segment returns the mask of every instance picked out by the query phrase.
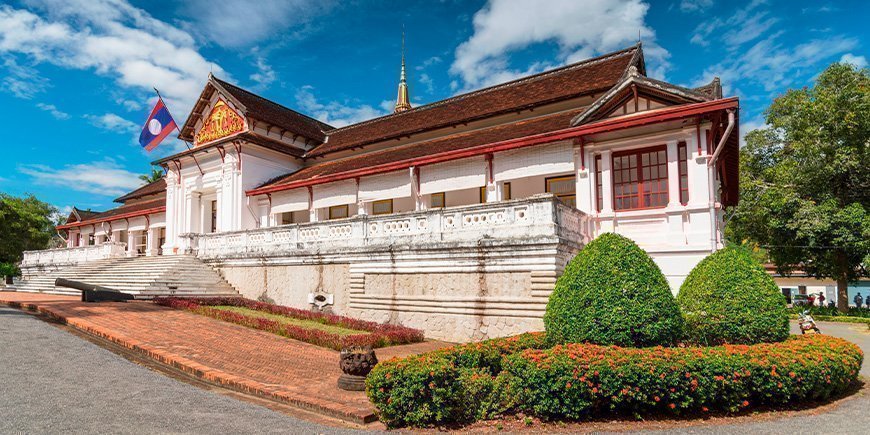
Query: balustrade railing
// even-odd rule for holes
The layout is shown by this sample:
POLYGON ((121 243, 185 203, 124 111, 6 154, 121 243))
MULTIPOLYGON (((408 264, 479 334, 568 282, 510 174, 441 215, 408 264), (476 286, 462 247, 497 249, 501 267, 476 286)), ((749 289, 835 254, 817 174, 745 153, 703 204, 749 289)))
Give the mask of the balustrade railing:
POLYGON ((29 267, 59 265, 67 265, 116 257, 122 257, 126 255, 126 243, 120 242, 109 242, 101 244, 77 247, 73 248, 63 248, 24 252, 21 267, 29 267))
POLYGON ((588 242, 591 231, 591 220, 587 215, 562 203, 551 195, 546 194, 524 199, 376 216, 360 216, 340 220, 295 224, 244 231, 203 234, 184 234, 188 248, 202 258, 227 258, 257 256, 285 255, 295 250, 327 250, 402 244, 411 246, 434 243, 471 242, 483 239, 502 239, 542 237, 560 237, 581 245, 588 242))

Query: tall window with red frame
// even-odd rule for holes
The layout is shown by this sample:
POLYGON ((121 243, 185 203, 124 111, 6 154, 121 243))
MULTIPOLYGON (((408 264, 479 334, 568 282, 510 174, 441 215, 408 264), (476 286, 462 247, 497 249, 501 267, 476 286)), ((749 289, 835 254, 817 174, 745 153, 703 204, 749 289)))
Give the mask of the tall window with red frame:
POLYGON ((601 163, 601 156, 597 155, 594 160, 594 164, 596 192, 596 206, 597 211, 601 211, 603 207, 603 183, 601 163))
POLYGON ((625 210, 664 207, 668 202, 668 181, 666 147, 662 146, 634 151, 617 153, 613 157, 613 166, 614 210, 625 210))
POLYGON ((682 205, 687 205, 689 200, 688 173, 688 150, 686 142, 679 142, 677 146, 678 154, 678 165, 680 197, 680 201, 682 205))

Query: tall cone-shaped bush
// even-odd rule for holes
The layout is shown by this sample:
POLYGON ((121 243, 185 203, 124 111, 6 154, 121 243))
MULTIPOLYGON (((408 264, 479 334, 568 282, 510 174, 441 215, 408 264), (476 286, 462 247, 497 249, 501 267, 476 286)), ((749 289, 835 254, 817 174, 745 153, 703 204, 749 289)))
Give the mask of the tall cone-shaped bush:
POLYGON ((782 341, 788 337, 789 329, 785 298, 776 284, 759 262, 755 260, 746 249, 738 247, 727 247, 706 257, 691 271, 681 287, 677 300, 684 313, 686 321, 686 338, 690 341, 705 345, 715 345, 724 343, 741 344, 782 341))
POLYGON ((667 282, 659 268, 647 254, 631 240, 613 233, 606 233, 593 240, 572 259, 557 282, 546 309, 544 321, 548 337, 558 343, 586 342, 605 345, 634 346, 673 345, 682 335, 683 319, 667 282))

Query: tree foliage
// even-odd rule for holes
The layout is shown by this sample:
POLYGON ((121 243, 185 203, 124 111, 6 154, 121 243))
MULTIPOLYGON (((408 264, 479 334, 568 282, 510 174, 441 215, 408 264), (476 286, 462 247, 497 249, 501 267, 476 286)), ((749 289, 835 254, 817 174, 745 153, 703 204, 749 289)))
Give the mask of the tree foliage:
POLYGON ((870 71, 837 62, 821 73, 813 87, 789 91, 775 100, 766 112, 767 128, 750 132, 746 138, 746 145, 741 151, 741 202, 732 214, 730 234, 739 240, 750 240, 768 249, 769 256, 782 274, 801 268, 813 277, 835 279, 838 283, 838 307, 846 309, 846 284, 868 274, 866 261, 870 254, 870 175, 868 153, 870 138, 870 71))
POLYGON ((139 179, 149 184, 159 180, 164 177, 164 171, 159 167, 152 167, 150 174, 145 174, 139 175, 139 179))
POLYGON ((22 252, 28 250, 46 249, 55 233, 53 217, 58 212, 55 207, 39 200, 32 195, 17 197, 0 193, 0 263, 16 263, 22 259, 22 252))
POLYGON ((557 282, 546 309, 544 322, 548 336, 557 343, 569 343, 586 342, 605 345, 638 346, 672 345, 682 336, 683 319, 665 277, 649 255, 628 238, 612 233, 605 233, 586 245, 570 262, 557 282))

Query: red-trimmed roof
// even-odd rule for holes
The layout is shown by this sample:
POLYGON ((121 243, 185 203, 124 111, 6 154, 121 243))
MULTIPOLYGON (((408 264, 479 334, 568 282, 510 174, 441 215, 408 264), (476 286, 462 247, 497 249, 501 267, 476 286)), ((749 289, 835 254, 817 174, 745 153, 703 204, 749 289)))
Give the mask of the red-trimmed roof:
POLYGON ((137 202, 125 205, 100 213, 80 222, 76 222, 57 226, 58 229, 65 229, 91 225, 109 221, 140 216, 157 213, 164 212, 166 207, 166 202, 165 197, 152 200, 137 202))
POLYGON ((326 132, 328 137, 327 141, 306 153, 306 157, 318 157, 326 154, 358 147, 377 142, 502 114, 553 103, 608 90, 620 80, 630 65, 635 64, 642 71, 644 67, 639 44, 629 48, 545 72, 447 99, 423 106, 326 132))
MULTIPOLYGON (((692 117, 738 107, 738 98, 731 98, 706 102, 676 106, 635 113, 568 128, 570 119, 583 109, 578 109, 431 140, 406 145, 313 165, 267 182, 257 188, 248 191, 247 195, 257 195, 403 169, 414 165, 429 164, 522 147, 543 144, 622 129, 692 117)), ((721 157, 725 168, 731 174, 738 163, 737 154, 725 150, 721 157)), ((734 191, 730 184, 736 184, 736 180, 726 179, 725 190, 734 191)), ((736 136, 736 128, 731 137, 736 136)))
POLYGON ((147 184, 114 200, 114 202, 123 203, 132 199, 135 199, 151 195, 159 194, 166 191, 166 181, 162 178, 161 179, 147 184))

